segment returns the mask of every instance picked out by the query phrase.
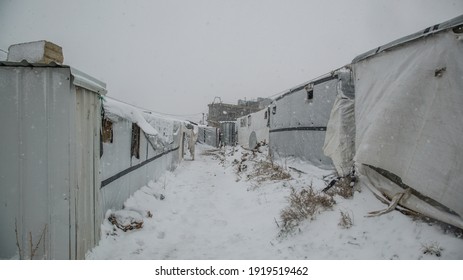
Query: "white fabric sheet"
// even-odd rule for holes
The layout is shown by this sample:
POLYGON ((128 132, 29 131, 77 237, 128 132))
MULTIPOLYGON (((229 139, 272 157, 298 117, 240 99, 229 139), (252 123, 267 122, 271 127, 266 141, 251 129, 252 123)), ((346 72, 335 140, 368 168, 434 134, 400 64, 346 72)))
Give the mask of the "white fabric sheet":
POLYGON ((382 53, 354 64, 356 95, 355 119, 356 125, 356 162, 382 168, 399 176, 403 182, 422 194, 439 202, 463 217, 463 62, 463 42, 452 30, 432 35, 382 53))

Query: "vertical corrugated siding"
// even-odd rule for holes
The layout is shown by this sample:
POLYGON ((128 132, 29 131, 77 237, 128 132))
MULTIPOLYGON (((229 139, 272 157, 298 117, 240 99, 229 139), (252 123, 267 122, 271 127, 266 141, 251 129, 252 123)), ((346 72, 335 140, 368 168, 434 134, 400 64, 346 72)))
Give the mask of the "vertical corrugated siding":
POLYGON ((95 246, 99 239, 99 225, 101 222, 102 214, 99 208, 99 129, 101 120, 100 111, 100 101, 97 94, 82 88, 76 86, 76 140, 77 162, 77 182, 75 196, 75 205, 76 209, 75 213, 76 229, 76 259, 84 259, 87 251, 95 246))
MULTIPOLYGON (((21 191, 20 175, 19 170, 20 140, 20 116, 21 108, 19 100, 20 98, 19 79, 20 73, 8 68, 0 68, 0 129, 2 132, 0 150, 0 222, 2 225, 0 232, 0 259, 8 259, 14 257, 17 251, 15 233, 15 219, 19 219, 21 211, 20 203, 21 191)), ((22 229, 21 219, 18 223, 19 230, 22 229)))
POLYGON ((86 252, 98 242, 102 214, 99 187, 99 151, 100 101, 97 94, 82 88, 75 89, 71 82, 70 69, 65 67, 43 67, 1 66, 0 71, 0 128, 2 132, 0 147, 0 235, 0 259, 20 258, 27 259, 31 258, 31 249, 36 250, 32 259, 83 259, 86 252), (21 255, 17 244, 17 239, 21 250, 21 255))
POLYGON ((198 131, 198 142, 206 144, 211 146, 216 147, 218 146, 218 133, 216 128, 212 127, 199 127, 198 131))
POLYGON ((222 135, 222 139, 221 140, 223 144, 228 145, 234 145, 235 143, 235 123, 233 122, 221 122, 220 125, 222 135))
POLYGON ((33 259, 68 259, 69 235, 63 233, 69 232, 69 192, 71 184, 70 177, 70 110, 70 73, 69 68, 1 67, 0 115, 2 120, 0 129, 3 133, 0 147, 1 161, 0 176, 1 182, 0 195, 2 202, 0 206, 0 222, 2 226, 0 244, 0 258, 8 258, 19 257, 19 251, 16 244, 15 221, 17 226, 19 246, 22 251, 21 257, 27 259, 31 258, 31 248, 37 248, 33 259))

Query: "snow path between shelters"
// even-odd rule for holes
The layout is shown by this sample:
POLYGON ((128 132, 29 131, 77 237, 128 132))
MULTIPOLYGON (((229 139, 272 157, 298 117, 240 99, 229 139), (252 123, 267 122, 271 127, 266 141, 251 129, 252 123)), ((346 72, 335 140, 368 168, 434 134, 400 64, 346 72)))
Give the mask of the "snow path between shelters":
POLYGON ((306 186, 311 183, 318 190, 325 186, 321 178, 330 172, 299 161, 283 162, 309 174, 291 173, 294 179, 283 182, 267 182, 257 187, 255 182, 242 179, 238 181, 235 166, 231 163, 233 159, 241 157, 241 150, 230 156, 222 163, 212 156, 202 155, 202 151, 211 147, 198 146, 196 161, 183 161, 175 171, 166 173, 163 178, 142 188, 126 201, 124 209, 137 211, 144 216, 144 225, 142 229, 124 232, 117 230, 115 234, 105 235, 113 232, 111 225, 105 221, 102 227, 103 234, 99 245, 88 254, 87 259, 463 259, 463 240, 457 238, 451 233, 446 234, 437 226, 431 226, 422 222, 416 222, 396 211, 382 216, 371 218, 365 218, 367 212, 385 208, 367 189, 355 194, 354 198, 346 200, 336 196, 337 203, 333 209, 321 213, 312 221, 304 222, 296 233, 284 238, 278 237, 279 229, 275 220, 279 220, 279 213, 288 203, 289 186, 298 187, 306 186), (340 210, 349 212, 354 221, 354 227, 345 230, 339 226, 340 210), (436 244, 443 250, 440 257, 423 253, 423 246, 436 244), (165 196, 164 200, 159 199, 161 194, 165 196), (149 211, 153 217, 147 217, 149 211))

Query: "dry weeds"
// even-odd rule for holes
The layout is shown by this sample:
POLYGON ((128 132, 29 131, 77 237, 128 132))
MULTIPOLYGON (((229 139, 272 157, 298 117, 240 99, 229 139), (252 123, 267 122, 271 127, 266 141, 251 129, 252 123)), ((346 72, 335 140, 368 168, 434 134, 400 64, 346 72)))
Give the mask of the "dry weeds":
POLYGON ((352 219, 349 214, 349 213, 341 211, 340 212, 341 215, 340 222, 337 224, 341 227, 345 229, 352 227, 353 223, 352 219))
POLYGON ((280 236, 293 232, 295 228, 299 225, 301 221, 308 219, 314 219, 316 215, 322 210, 331 209, 335 202, 331 196, 320 192, 315 192, 311 185, 310 187, 301 189, 302 190, 298 191, 291 187, 291 193, 289 197, 289 206, 281 211, 280 215, 281 221, 280 236))
POLYGON ((255 164, 254 169, 252 173, 248 175, 248 179, 254 178, 258 182, 270 181, 285 180, 290 179, 291 175, 284 169, 280 166, 276 164, 269 161, 260 161, 255 164))

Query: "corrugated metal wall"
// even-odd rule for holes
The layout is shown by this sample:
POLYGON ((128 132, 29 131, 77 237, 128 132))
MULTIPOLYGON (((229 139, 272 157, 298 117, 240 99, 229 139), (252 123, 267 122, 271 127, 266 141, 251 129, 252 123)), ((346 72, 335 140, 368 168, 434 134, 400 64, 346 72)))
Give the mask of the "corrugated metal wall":
POLYGON ((75 87, 76 107, 76 115, 75 119, 76 129, 75 141, 76 145, 77 167, 77 183, 75 188, 73 202, 76 205, 70 209, 75 209, 74 218, 76 222, 71 225, 75 225, 75 252, 71 249, 74 258, 79 259, 83 259, 86 252, 97 244, 100 234, 100 226, 103 216, 99 186, 100 182, 99 166, 100 164, 100 129, 101 119, 100 108, 101 106, 99 96, 93 92, 80 87, 75 87))
POLYGON ((209 145, 214 147, 218 147, 218 129, 214 127, 210 127, 200 126, 198 129, 198 137, 197 142, 209 145))
POLYGON ((0 237, 0 259, 16 258, 29 259, 67 259, 84 258, 86 251, 94 246, 98 240, 101 221, 101 209, 98 209, 99 188, 95 188, 95 183, 99 181, 99 146, 100 112, 98 95, 82 88, 75 88, 72 82, 72 76, 70 67, 51 67, 27 65, 8 66, 0 65, 0 129, 2 133, 0 148, 0 237))
POLYGON ((74 111, 70 86, 70 70, 66 68, 2 67, 0 69, 1 90, 0 97, 0 129, 2 133, 0 149, 0 178, 1 182, 0 193, 0 223, 2 227, 0 231, 0 258, 17 258, 30 259, 33 254, 33 259, 69 259, 69 217, 70 191, 74 183, 71 165, 71 136, 72 122, 70 112, 74 111), (36 252, 31 252, 31 245, 33 250, 37 247, 36 252))
POLYGON ((237 140, 236 137, 235 122, 220 122, 220 133, 221 137, 220 142, 225 145, 231 146, 235 145, 237 140))

